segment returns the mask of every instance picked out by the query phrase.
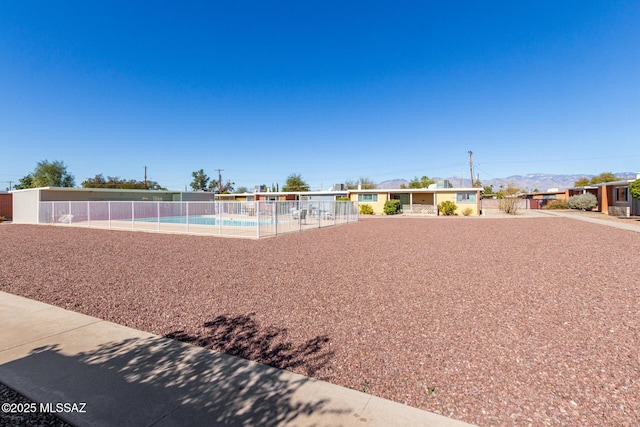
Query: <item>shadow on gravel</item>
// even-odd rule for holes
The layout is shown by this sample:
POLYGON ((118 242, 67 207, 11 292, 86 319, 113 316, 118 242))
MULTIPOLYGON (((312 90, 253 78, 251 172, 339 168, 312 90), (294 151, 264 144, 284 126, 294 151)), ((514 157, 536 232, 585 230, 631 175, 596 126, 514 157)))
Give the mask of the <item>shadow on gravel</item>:
POLYGON ((253 318, 254 314, 231 317, 219 316, 203 325, 207 333, 200 335, 190 335, 181 330, 165 335, 169 338, 218 351, 278 368, 291 370, 295 368, 301 368, 296 370, 310 376, 328 365, 334 353, 324 348, 329 341, 328 336, 318 336, 298 345, 293 344, 287 340, 287 329, 271 326, 262 328, 253 318))
MULTIPOLYGON (((301 402, 293 396, 309 379, 263 365, 159 337, 144 338, 132 338, 99 346, 95 351, 70 356, 61 351, 58 345, 51 345, 35 349, 26 357, 0 365, 0 378, 5 378, 17 388, 27 391, 30 398, 38 402, 86 402, 86 413, 57 414, 68 421, 78 425, 113 425, 128 426, 151 425, 188 425, 275 426, 298 421, 313 413, 314 417, 345 412, 327 407, 327 399, 316 399, 310 402, 301 402)), ((271 337, 282 333, 277 330, 260 331, 250 319, 233 319, 219 318, 209 324, 215 335, 204 339, 227 344, 232 351, 246 355, 259 354, 267 360, 287 366, 304 363, 305 358, 296 356, 296 352, 311 354, 320 349, 324 339, 312 340, 301 348, 284 345, 269 345, 271 337), (234 331, 244 331, 242 338, 233 338, 234 331)))

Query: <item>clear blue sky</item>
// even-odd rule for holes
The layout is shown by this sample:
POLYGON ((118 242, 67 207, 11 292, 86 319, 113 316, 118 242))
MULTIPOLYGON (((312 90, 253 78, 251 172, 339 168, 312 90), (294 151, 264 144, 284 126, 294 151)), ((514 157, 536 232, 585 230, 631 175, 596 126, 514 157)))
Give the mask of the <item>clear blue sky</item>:
POLYGON ((135 2, 3 0, 0 4, 0 188, 32 171, 39 160, 63 161, 78 183, 99 173, 142 180, 145 164, 150 178, 171 189, 182 189, 192 181, 191 173, 201 168, 211 177, 218 173, 240 186, 282 184, 290 173, 299 173, 315 189, 364 176, 378 182, 393 178, 468 176, 470 149, 481 180, 533 172, 591 174, 640 170, 640 1, 631 1, 360 1, 277 1, 135 2))

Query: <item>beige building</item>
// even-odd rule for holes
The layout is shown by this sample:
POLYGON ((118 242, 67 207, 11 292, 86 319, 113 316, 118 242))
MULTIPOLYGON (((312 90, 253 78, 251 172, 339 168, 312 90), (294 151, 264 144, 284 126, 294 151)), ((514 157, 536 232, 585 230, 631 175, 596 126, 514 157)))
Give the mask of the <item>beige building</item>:
POLYGON ((384 214, 384 204, 390 200, 400 200, 404 214, 439 215, 437 205, 446 201, 452 201, 458 206, 456 213, 460 215, 467 208, 471 209, 471 215, 480 215, 481 211, 480 204, 481 188, 422 188, 420 189, 369 189, 349 190, 349 198, 353 201, 358 201, 360 205, 365 204, 369 205, 373 208, 374 214, 384 214))

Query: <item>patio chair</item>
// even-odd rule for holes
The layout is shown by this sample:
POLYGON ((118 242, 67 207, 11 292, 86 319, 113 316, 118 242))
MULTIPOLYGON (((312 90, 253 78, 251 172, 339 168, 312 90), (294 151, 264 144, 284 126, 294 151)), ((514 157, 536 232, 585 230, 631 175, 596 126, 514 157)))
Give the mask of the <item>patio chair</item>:
POLYGON ((307 209, 300 209, 302 210, 294 211, 293 216, 294 219, 297 219, 304 220, 306 224, 306 221, 307 209))
POLYGON ((58 218, 58 223, 65 223, 69 224, 72 222, 73 216, 72 214, 64 214, 58 218))

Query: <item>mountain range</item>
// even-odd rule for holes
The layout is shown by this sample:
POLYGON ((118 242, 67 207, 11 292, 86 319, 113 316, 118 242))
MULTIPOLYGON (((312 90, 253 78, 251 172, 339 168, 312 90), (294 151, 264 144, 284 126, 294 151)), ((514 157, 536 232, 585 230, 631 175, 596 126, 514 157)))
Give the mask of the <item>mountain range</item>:
MULTIPOLYGON (((559 189, 561 190, 574 187, 574 183, 581 178, 585 177, 590 179, 597 175, 580 174, 553 174, 534 173, 523 175, 515 175, 504 178, 496 178, 484 180, 480 179, 483 186, 493 185, 494 190, 499 190, 501 186, 506 187, 510 185, 524 190, 528 192, 539 191, 546 191, 552 189, 559 189)), ((401 185, 408 185, 409 181, 405 179, 394 179, 381 182, 377 184, 377 188, 389 188, 387 189, 401 188, 401 185)), ((431 179, 438 180, 444 179, 450 181, 454 187, 470 187, 470 180, 457 177, 434 177, 431 179)), ((615 174, 620 180, 635 179, 637 174, 634 172, 621 172, 615 174)))

